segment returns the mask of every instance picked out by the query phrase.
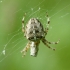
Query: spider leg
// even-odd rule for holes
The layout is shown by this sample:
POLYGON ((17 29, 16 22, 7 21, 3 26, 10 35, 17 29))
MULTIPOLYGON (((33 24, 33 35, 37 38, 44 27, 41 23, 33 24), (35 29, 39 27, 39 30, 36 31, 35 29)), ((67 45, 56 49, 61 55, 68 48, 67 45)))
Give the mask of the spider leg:
POLYGON ((58 44, 60 40, 59 40, 56 42, 50 42, 46 40, 47 43, 52 44, 58 44))
POLYGON ((21 57, 24 57, 25 56, 28 49, 30 48, 30 43, 31 45, 30 41, 29 41, 26 46, 21 52, 22 54, 23 52, 23 56, 21 57))
POLYGON ((24 25, 24 21, 26 14, 27 13, 25 13, 22 19, 22 32, 25 32, 24 25))
POLYGON ((42 41, 47 47, 53 50, 55 50, 55 48, 51 48, 47 43, 49 42, 44 38, 43 37, 42 41))
MULTIPOLYGON (((48 14, 46 15, 47 17, 47 23, 49 24, 45 24, 48 26, 45 28, 45 34, 46 36, 49 29, 50 20, 48 16, 48 14)), ((46 13, 47 13, 47 12, 46 11, 46 13)))

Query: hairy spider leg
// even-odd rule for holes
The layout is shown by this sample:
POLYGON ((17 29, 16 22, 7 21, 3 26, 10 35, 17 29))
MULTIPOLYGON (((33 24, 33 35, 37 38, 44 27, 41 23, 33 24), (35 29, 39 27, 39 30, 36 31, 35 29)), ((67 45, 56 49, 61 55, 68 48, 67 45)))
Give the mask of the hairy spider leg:
POLYGON ((46 36, 49 29, 50 20, 48 16, 48 13, 46 12, 47 13, 46 18, 47 16, 47 23, 49 23, 45 25, 47 25, 45 29, 45 34, 46 36))
POLYGON ((24 25, 24 21, 26 14, 27 13, 25 13, 22 19, 22 32, 25 32, 24 25))
POLYGON ((24 57, 25 56, 27 51, 30 47, 30 43, 31 45, 30 41, 29 41, 26 46, 21 52, 22 53, 23 53, 22 57, 24 57))
POLYGON ((60 40, 59 40, 56 42, 50 42, 46 40, 48 42, 46 43, 53 44, 58 44, 60 40))
POLYGON ((48 43, 51 44, 58 44, 59 42, 60 41, 54 42, 49 42, 44 38, 43 37, 42 41, 47 47, 53 50, 55 50, 55 48, 51 48, 48 44, 48 43))

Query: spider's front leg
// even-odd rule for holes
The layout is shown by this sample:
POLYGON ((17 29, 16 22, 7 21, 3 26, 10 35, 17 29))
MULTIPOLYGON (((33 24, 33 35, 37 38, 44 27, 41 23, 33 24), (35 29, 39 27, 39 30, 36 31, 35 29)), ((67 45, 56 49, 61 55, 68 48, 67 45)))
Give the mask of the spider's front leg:
POLYGON ((22 32, 25 32, 24 24, 24 20, 26 15, 26 13, 25 13, 22 19, 22 32))
POLYGON ((47 43, 52 44, 58 44, 60 40, 59 40, 56 42, 50 42, 46 40, 47 43))
MULTIPOLYGON (((48 13, 46 17, 47 17, 47 23, 49 23, 45 25, 47 25, 45 29, 45 34, 46 36, 49 29, 50 20, 48 16, 48 13)), ((46 11, 46 13, 47 13, 47 12, 46 11)))
POLYGON ((22 54, 23 52, 23 56, 21 57, 24 57, 25 56, 27 51, 30 47, 31 42, 29 41, 26 46, 21 52, 22 54))
POLYGON ((43 37, 42 41, 47 47, 53 50, 55 50, 55 48, 51 48, 47 43, 53 44, 50 42, 49 42, 44 38, 43 37))

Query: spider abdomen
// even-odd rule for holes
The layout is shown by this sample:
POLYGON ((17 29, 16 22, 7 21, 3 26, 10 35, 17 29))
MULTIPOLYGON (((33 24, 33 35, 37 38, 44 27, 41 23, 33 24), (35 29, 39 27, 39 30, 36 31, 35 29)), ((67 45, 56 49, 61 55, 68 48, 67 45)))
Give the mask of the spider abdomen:
POLYGON ((31 18, 28 22, 25 28, 25 35, 27 39, 35 41, 36 40, 38 40, 42 38, 43 36, 44 38, 44 31, 43 26, 39 20, 35 18, 31 18))

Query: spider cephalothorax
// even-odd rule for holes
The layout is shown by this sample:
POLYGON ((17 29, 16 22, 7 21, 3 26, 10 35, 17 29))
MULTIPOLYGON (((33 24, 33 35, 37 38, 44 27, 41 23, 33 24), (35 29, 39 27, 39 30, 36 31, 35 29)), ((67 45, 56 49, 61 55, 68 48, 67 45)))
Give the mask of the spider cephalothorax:
MULTIPOLYGON (((56 50, 52 48, 47 44, 56 44, 60 41, 54 42, 49 42, 45 39, 45 35, 46 36, 48 31, 48 27, 44 29, 43 26, 39 20, 35 18, 31 18, 26 25, 24 29, 24 19, 26 14, 25 14, 22 20, 22 30, 24 33, 24 35, 29 41, 26 46, 21 52, 23 52, 23 56, 26 55, 27 50, 30 48, 30 55, 33 56, 37 56, 38 50, 40 48, 38 48, 40 41, 41 40, 47 47, 52 49, 54 50, 56 50)), ((48 16, 47 14, 47 20, 49 26, 50 21, 48 16)))

